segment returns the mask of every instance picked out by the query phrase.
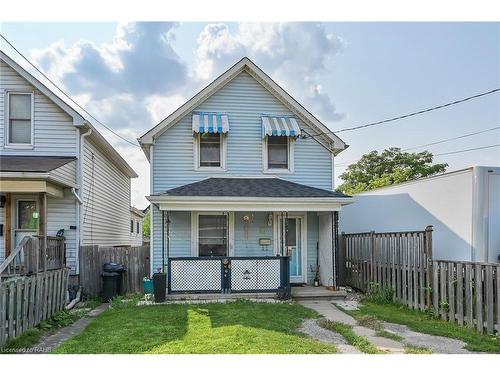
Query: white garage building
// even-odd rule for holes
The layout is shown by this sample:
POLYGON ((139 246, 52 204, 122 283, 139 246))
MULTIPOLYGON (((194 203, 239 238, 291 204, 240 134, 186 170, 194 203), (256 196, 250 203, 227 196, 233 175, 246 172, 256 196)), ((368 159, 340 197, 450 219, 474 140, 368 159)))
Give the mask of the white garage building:
POLYGON ((347 233, 373 231, 380 232, 422 230, 428 225, 434 225, 433 242, 433 253, 435 259, 489 262, 498 262, 500 254, 500 167, 475 166, 469 168, 446 173, 440 175, 369 191, 355 196, 355 203, 344 207, 340 216, 340 229, 347 233))

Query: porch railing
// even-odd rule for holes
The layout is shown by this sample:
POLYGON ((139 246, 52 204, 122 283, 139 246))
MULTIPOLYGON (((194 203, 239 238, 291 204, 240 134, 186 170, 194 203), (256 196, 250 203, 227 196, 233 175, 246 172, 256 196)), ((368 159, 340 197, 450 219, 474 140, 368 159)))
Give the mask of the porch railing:
POLYGON ((289 257, 281 256, 272 256, 268 257, 181 257, 169 258, 167 271, 168 279, 168 294, 195 293, 278 293, 280 298, 288 298, 290 291, 289 257))
POLYGON ((10 277, 36 273, 64 268, 65 264, 65 250, 64 237, 52 237, 48 236, 46 239, 46 246, 44 246, 44 236, 27 236, 22 239, 20 243, 0 265, 0 277, 10 277))

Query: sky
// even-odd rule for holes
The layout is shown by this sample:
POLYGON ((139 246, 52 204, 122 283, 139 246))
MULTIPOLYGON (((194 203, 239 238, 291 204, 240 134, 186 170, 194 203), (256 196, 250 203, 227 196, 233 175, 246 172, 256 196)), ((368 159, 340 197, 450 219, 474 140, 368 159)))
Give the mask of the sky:
MULTIPOLYGON (((365 124, 452 101, 500 87, 500 23, 362 23, 342 22, 320 23, 240 23, 217 22, 196 23, 1 23, 1 33, 53 80, 98 119, 124 137, 133 141, 164 118, 209 82, 244 56, 248 56, 332 130, 365 124)), ((448 108, 403 120, 352 132, 338 134, 350 147, 335 158, 336 184, 347 165, 369 151, 395 147, 407 148, 490 128, 500 126, 500 94, 494 94, 448 108)), ((95 125, 117 149, 141 177, 132 181, 132 204, 142 209, 148 204, 145 197, 149 192, 149 164, 139 147, 126 143, 93 121, 95 125)), ((500 166, 500 147, 437 157, 434 161, 449 163, 448 171, 476 165, 500 166)), ((434 154, 500 143, 500 129, 463 139, 428 147, 434 154)), ((19 62, 19 57, 4 43, 0 42, 1 48, 19 62)))

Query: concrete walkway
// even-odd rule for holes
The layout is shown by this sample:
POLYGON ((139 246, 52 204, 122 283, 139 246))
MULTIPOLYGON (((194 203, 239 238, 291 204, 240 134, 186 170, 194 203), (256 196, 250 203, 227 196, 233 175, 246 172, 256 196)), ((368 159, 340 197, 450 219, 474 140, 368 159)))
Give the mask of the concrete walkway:
POLYGON ((361 354, 363 353, 353 346, 347 343, 341 334, 326 329, 318 325, 317 320, 313 319, 306 319, 299 330, 303 333, 321 342, 330 344, 334 344, 340 354, 361 354))
MULTIPOLYGON (((391 339, 377 336, 376 331, 370 328, 362 326, 351 316, 342 311, 332 303, 328 301, 300 301, 299 303, 306 307, 316 311, 328 320, 346 324, 352 327, 354 332, 359 336, 363 337, 379 349, 385 352, 397 354, 404 353, 406 346, 424 347, 432 350, 433 353, 465 354, 470 352, 464 349, 465 343, 461 341, 444 337, 430 335, 412 331, 407 326, 386 322, 382 322, 383 329, 402 337, 402 342, 391 339)), ((306 333, 312 337, 324 342, 330 342, 336 345, 341 353, 345 352, 341 345, 347 344, 340 334, 332 335, 323 331, 332 332, 318 326, 318 328, 313 327, 311 322, 306 321, 301 328, 302 332, 306 333)), ((347 353, 351 349, 347 347, 347 353)))
POLYGON ((84 329, 99 315, 108 309, 109 305, 110 304, 104 303, 88 313, 86 316, 78 320, 71 325, 66 327, 62 328, 55 333, 51 335, 46 337, 34 347, 33 353, 49 353, 65 341, 79 334, 84 329))

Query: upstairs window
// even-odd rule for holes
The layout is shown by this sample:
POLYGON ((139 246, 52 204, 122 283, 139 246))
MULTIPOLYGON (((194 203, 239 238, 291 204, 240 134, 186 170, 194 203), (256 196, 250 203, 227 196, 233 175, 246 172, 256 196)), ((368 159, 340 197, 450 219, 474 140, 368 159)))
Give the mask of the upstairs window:
POLYGON ((199 167, 221 167, 222 151, 222 135, 219 133, 201 133, 199 136, 199 167))
POLYGON ((130 232, 133 233, 134 233, 134 220, 131 220, 130 223, 130 232))
POLYGON ((136 226, 136 233, 139 234, 140 232, 140 225, 139 221, 137 221, 136 226))
POLYGON ((227 114, 218 112, 193 112, 192 117, 192 129, 194 136, 194 170, 201 170, 209 169, 214 170, 225 170, 226 166, 226 152, 227 134, 229 130, 229 120, 227 114))
POLYGON ((8 119, 7 130, 8 134, 7 139, 7 145, 19 145, 28 146, 32 145, 33 123, 33 93, 7 93, 8 107, 8 119))
POLYGON ((268 136, 267 143, 267 169, 289 169, 289 144, 288 137, 282 136, 268 136))

